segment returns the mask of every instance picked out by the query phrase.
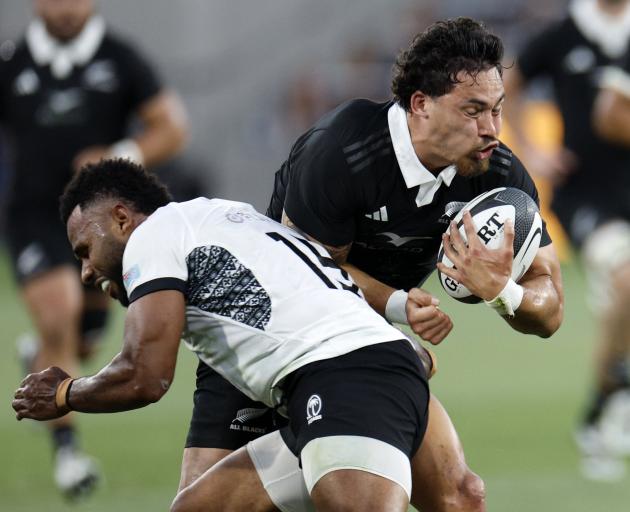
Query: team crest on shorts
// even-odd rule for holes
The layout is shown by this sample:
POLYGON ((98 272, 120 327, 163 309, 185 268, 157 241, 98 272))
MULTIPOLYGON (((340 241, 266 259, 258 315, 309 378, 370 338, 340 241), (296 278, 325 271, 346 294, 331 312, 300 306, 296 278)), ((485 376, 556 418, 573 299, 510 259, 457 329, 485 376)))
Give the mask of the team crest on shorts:
POLYGON ((322 401, 319 395, 315 394, 308 399, 306 410, 307 414, 307 422, 309 425, 314 421, 322 419, 322 413, 321 415, 322 405, 322 401))

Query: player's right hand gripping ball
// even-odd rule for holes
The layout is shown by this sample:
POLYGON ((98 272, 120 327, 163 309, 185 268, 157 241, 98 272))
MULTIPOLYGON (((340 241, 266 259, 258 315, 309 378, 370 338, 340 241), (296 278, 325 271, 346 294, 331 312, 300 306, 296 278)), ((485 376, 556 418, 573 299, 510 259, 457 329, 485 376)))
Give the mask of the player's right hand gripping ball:
MULTIPOLYGON (((465 211, 470 211, 476 230, 478 238, 490 249, 498 249, 503 243, 505 220, 511 219, 514 224, 515 235, 513 244, 514 256, 511 278, 517 283, 529 268, 539 248, 542 234, 542 220, 536 203, 529 195, 520 189, 501 187, 482 194, 466 204, 454 219, 461 235, 466 241, 466 235, 462 217, 465 211)), ((462 302, 471 303, 481 302, 480 298, 475 296, 464 286, 455 280, 438 271, 440 282, 445 291, 452 297, 462 302)), ((445 254, 441 244, 437 259, 452 269, 453 264, 445 254)))

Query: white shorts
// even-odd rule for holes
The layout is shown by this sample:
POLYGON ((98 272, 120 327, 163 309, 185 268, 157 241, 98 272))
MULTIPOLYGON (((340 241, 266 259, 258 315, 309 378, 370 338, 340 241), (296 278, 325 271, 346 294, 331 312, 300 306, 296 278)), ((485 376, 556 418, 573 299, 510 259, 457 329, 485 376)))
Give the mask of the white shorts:
POLYGON ((263 485, 275 506, 283 512, 311 512, 315 510, 309 494, 317 482, 325 475, 336 470, 349 469, 365 471, 388 479, 400 485, 410 498, 411 492, 411 465, 409 459, 402 451, 382 441, 370 438, 357 436, 330 436, 314 439, 305 446, 301 453, 303 472, 299 467, 298 460, 288 448, 279 432, 275 431, 248 443, 247 449, 263 485))
POLYGON ((626 264, 630 263, 630 223, 624 220, 619 219, 607 222, 594 230, 585 240, 582 249, 582 255, 589 288, 588 301, 594 312, 600 314, 605 312, 615 300, 614 272, 626 264))

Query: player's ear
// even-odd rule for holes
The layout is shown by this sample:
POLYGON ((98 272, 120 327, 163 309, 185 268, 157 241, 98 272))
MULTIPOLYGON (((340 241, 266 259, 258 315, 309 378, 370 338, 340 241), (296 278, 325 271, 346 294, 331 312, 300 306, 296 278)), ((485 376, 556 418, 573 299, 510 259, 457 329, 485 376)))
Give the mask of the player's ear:
POLYGON ((127 207, 120 203, 116 203, 112 208, 111 212, 111 216, 114 226, 115 231, 119 234, 124 234, 128 232, 132 227, 132 222, 131 213, 127 207))
POLYGON ((420 91, 415 91, 412 95, 410 99, 410 110, 412 114, 419 115, 423 117, 428 117, 428 111, 427 109, 430 99, 426 94, 420 91))

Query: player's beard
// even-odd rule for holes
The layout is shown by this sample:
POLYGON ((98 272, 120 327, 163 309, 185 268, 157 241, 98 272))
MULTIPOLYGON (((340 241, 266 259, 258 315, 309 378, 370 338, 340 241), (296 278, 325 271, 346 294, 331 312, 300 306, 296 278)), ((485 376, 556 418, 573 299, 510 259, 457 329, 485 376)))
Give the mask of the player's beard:
POLYGON ((107 261, 107 267, 105 268, 103 274, 115 285, 116 299, 125 307, 129 306, 129 301, 122 277, 123 273, 122 262, 126 244, 116 239, 112 238, 108 242, 107 246, 108 248, 104 256, 104 260, 107 261))
POLYGON ((470 178, 482 175, 489 169, 490 159, 488 158, 481 160, 467 155, 456 161, 457 174, 461 176, 470 178))

